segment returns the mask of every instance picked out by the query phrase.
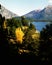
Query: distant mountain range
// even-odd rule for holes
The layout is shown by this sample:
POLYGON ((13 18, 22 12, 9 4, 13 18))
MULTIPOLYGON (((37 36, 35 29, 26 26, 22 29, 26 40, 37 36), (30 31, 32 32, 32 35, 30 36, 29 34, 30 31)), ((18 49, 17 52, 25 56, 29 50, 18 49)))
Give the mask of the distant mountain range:
POLYGON ((52 20, 52 5, 48 5, 48 6, 41 10, 35 10, 28 13, 24 15, 22 16, 25 16, 27 18, 31 18, 35 20, 52 20))
POLYGON ((6 19, 8 19, 13 17, 17 17, 19 16, 15 14, 8 10, 3 6, 1 5, 0 15, 1 13, 3 17, 4 15, 6 19))
MULTIPOLYGON (((24 16, 27 18, 30 18, 34 20, 52 20, 52 5, 48 5, 48 6, 41 10, 35 10, 28 13, 22 16, 24 16)), ((1 9, 0 14, 2 14, 3 17, 4 15, 6 19, 8 19, 14 17, 20 17, 14 13, 13 13, 5 8, 5 7, 1 5, 1 9)))

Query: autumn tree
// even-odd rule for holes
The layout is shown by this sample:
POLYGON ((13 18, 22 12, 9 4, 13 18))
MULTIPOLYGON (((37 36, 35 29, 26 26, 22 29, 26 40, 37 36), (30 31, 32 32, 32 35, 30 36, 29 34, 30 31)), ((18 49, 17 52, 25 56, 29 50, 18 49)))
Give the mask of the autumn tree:
POLYGON ((38 38, 36 39, 35 37, 31 37, 36 35, 35 31, 36 32, 37 31, 33 28, 31 29, 27 29, 27 30, 24 36, 24 41, 23 42, 25 49, 29 49, 27 50, 31 51, 32 54, 38 55, 39 49, 38 51, 39 43, 39 39, 38 38))
POLYGON ((19 26, 17 29, 16 27, 15 33, 16 37, 16 41, 22 44, 23 40, 24 33, 23 32, 19 26))

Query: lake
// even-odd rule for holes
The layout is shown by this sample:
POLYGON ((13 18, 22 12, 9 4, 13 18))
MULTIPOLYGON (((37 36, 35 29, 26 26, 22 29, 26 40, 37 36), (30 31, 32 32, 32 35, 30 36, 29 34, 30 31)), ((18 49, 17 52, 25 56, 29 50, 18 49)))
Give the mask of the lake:
POLYGON ((50 24, 50 22, 32 22, 35 26, 37 30, 41 31, 43 27, 44 28, 47 24, 50 24))

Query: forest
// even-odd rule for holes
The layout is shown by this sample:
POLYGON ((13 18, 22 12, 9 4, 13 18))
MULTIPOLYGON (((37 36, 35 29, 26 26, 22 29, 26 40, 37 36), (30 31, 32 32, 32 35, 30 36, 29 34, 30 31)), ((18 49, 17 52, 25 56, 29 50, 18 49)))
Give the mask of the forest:
POLYGON ((39 33, 36 33, 36 27, 30 22, 26 19, 24 19, 26 18, 22 16, 21 19, 14 19, 16 18, 9 19, 5 19, 5 17, 2 17, 1 13, 0 16, 0 56, 6 59, 9 58, 11 61, 13 57, 13 62, 16 58, 17 62, 20 61, 23 63, 27 62, 26 63, 28 62, 33 64, 34 61, 34 64, 50 64, 52 59, 52 24, 46 25, 45 28, 41 29, 43 30, 39 32, 41 33, 37 32, 39 33))
POLYGON ((31 21, 27 20, 24 16, 22 16, 19 18, 18 18, 5 19, 5 17, 4 17, 0 14, 0 57, 1 61, 7 60, 4 62, 12 63, 10 62, 14 63, 14 61, 20 64, 20 63, 27 64, 25 63, 29 64, 28 63, 33 65, 34 64, 42 64, 40 65, 44 64, 43 65, 47 64, 51 65, 50 64, 52 61, 52 24, 51 23, 46 25, 45 28, 44 28, 39 32, 37 31, 35 26, 33 25, 31 21), (8 60, 9 58, 9 62, 8 60))

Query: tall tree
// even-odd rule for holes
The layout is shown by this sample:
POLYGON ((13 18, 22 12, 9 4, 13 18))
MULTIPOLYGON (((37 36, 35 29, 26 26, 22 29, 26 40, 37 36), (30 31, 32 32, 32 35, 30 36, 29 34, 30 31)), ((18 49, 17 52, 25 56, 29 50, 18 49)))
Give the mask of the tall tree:
POLYGON ((23 26, 28 26, 29 24, 28 20, 23 16, 21 16, 21 21, 23 26))
POLYGON ((0 16, 0 56, 4 58, 5 57, 8 55, 8 47, 7 34, 7 29, 5 29, 3 28, 3 24, 5 20, 5 17, 2 17, 1 13, 0 16))
POLYGON ((46 63, 47 61, 47 64, 50 60, 51 62, 52 56, 51 57, 52 51, 52 24, 48 25, 47 24, 45 28, 43 28, 43 29, 40 33, 40 44, 41 42, 40 47, 40 53, 41 61, 46 63))

